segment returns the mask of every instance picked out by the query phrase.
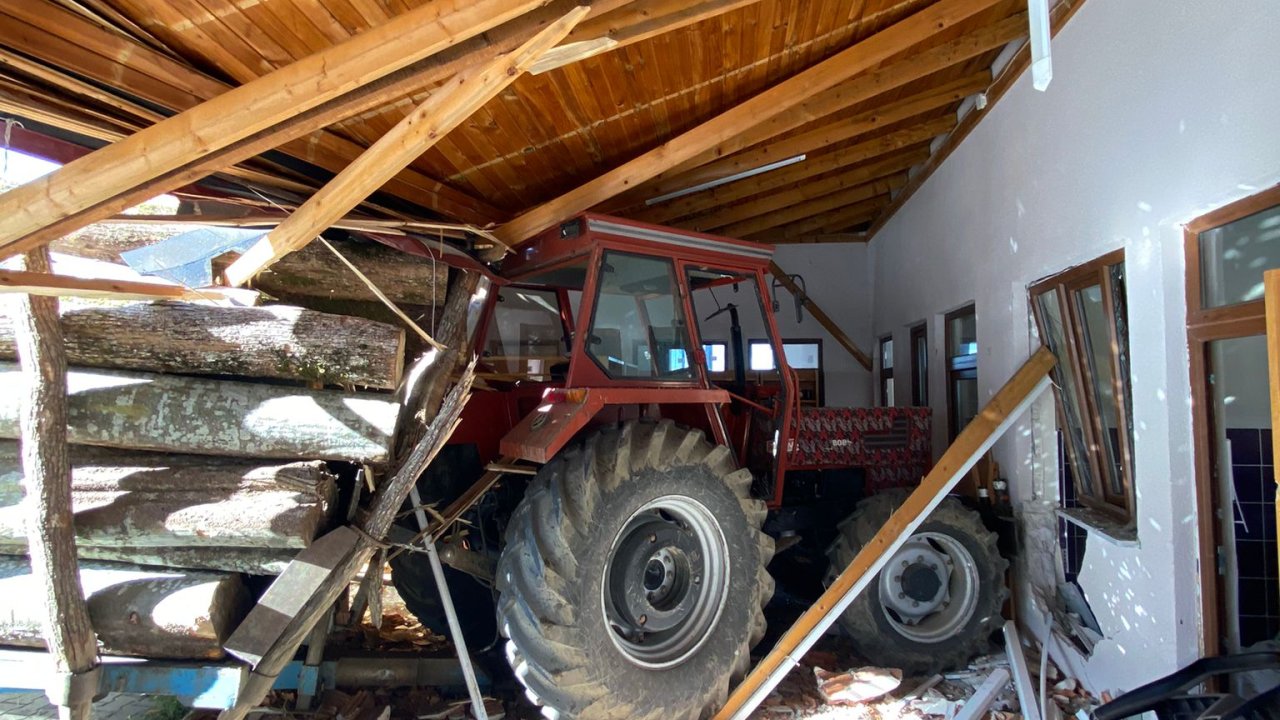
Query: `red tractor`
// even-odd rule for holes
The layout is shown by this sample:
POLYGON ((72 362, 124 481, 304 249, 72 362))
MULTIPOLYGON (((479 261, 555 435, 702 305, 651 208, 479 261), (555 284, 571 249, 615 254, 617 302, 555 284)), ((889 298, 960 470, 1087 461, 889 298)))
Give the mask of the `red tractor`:
MULTIPOLYGON (((767 298, 770 246, 585 214, 530 241, 501 265, 502 282, 485 286, 473 333, 484 386, 473 394, 458 431, 419 484, 424 502, 448 502, 460 494, 498 457, 516 458, 542 466, 528 483, 508 479, 469 511, 467 532, 443 546, 451 587, 471 647, 482 647, 500 632, 514 674, 549 718, 700 718, 723 703, 732 681, 747 671, 751 649, 765 634, 764 606, 775 593, 769 566, 777 548, 787 548, 773 565, 804 591, 804 567, 814 588, 840 568, 868 541, 930 464, 930 411, 919 408, 840 409, 802 406, 796 373, 790 369, 767 298), (748 370, 743 327, 766 342, 752 344, 753 361, 748 370)), ((843 615, 842 625, 866 659, 913 673, 961 663, 983 647, 1000 621, 1006 563, 977 513, 949 498, 902 548, 874 585, 843 615)), ((403 553, 393 563, 395 582, 410 608, 433 627, 441 627, 433 582, 420 555, 403 553)))

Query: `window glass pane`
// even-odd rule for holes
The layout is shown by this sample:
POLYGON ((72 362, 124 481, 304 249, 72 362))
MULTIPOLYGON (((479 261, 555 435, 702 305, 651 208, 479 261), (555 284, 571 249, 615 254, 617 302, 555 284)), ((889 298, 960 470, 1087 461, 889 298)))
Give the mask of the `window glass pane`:
POLYGON ((1091 467, 1088 462, 1088 450, 1079 399, 1081 397, 1079 379, 1070 361, 1068 354, 1064 319, 1056 291, 1050 291, 1038 296, 1037 301, 1042 321, 1040 328, 1043 340, 1059 361, 1053 371, 1065 424, 1064 434, 1072 471, 1079 494, 1094 496, 1091 467))
POLYGON ((891 407, 895 405, 894 378, 888 378, 884 380, 882 389, 883 399, 883 405, 891 407))
POLYGON ((1115 495, 1124 495, 1120 447, 1119 426, 1114 388, 1114 376, 1111 360, 1113 347, 1111 342, 1110 325, 1103 299, 1103 292, 1100 285, 1094 285, 1076 291, 1075 300, 1082 322, 1081 332, 1084 343, 1083 351, 1093 379, 1092 394, 1098 410, 1103 436, 1101 440, 1106 464, 1103 470, 1109 493, 1115 495))
POLYGON ((672 264, 663 259, 612 252, 607 254, 600 272, 600 287, 589 340, 590 352, 612 377, 637 377, 675 379, 692 378, 688 357, 688 333, 681 307, 676 298, 676 286, 672 264))
POLYGON ((912 352, 913 357, 912 374, 912 401, 915 406, 928 406, 928 349, 927 336, 925 328, 921 327, 912 331, 911 339, 913 347, 912 352))
POLYGON ((555 293, 544 290, 514 287, 505 287, 498 290, 498 299, 484 345, 484 356, 488 364, 497 372, 544 379, 550 377, 552 367, 568 361, 565 350, 564 333, 555 293))
POLYGON ((970 313, 950 319, 948 357, 954 357, 960 355, 971 355, 977 353, 976 332, 976 314, 970 313))
POLYGON ((702 345, 706 358, 708 371, 712 373, 722 373, 727 371, 727 345, 724 343, 711 343, 702 345))
POLYGON ((767 342, 759 341, 752 341, 750 344, 750 356, 748 362, 750 370, 755 371, 767 371, 775 369, 772 349, 767 342))
POLYGON ((886 338, 881 341, 881 365, 882 369, 893 369, 893 342, 891 338, 886 338))
POLYGON ((1130 478, 1134 478, 1133 455, 1133 441, 1134 435, 1130 361, 1127 316, 1127 289, 1124 263, 1119 263, 1108 268, 1111 278, 1114 315, 1113 319, 1118 345, 1116 352, 1120 375, 1120 382, 1123 392, 1122 407, 1125 411, 1125 429, 1127 443, 1130 448, 1127 471, 1130 478))
POLYGON ((976 376, 967 373, 963 376, 954 376, 952 380, 952 401, 957 422, 955 430, 957 435, 962 431, 976 415, 978 411, 978 397, 976 376))
POLYGON ((1263 299, 1263 271, 1280 267, 1280 205, 1202 233, 1199 237, 1201 272, 1202 301, 1205 308, 1216 307, 1263 299))
POLYGON ((787 363, 792 369, 818 369, 820 364, 820 344, 812 343, 784 342, 783 347, 787 363))

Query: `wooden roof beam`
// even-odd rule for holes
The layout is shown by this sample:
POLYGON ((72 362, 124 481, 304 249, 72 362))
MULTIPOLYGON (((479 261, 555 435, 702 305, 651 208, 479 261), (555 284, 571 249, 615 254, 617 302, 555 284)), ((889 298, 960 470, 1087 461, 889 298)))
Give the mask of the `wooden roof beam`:
POLYGON ((850 170, 800 183, 788 189, 771 192, 740 202, 713 209, 710 213, 675 222, 679 227, 705 232, 720 232, 719 228, 777 211, 835 192, 860 186, 895 175, 927 160, 929 155, 927 142, 854 167, 850 170))
POLYGON ((779 211, 762 215, 724 227, 717 233, 733 237, 745 237, 752 236, 777 227, 800 221, 813 216, 869 201, 881 199, 904 186, 908 180, 906 172, 901 172, 893 176, 860 186, 822 196, 812 200, 791 206, 779 211))
MULTIPOLYGON (((1026 43, 1004 69, 986 93, 988 101, 985 109, 972 111, 967 114, 930 160, 876 220, 868 230, 869 237, 873 239, 895 213, 899 210, 975 128, 981 120, 1007 92, 1030 64, 1030 46, 1026 43)), ((1051 34, 1055 36, 1084 4, 1085 0, 1060 0, 1051 10, 1051 34)))
POLYGON ((321 232, 339 220, 398 171, 419 156, 518 78, 545 52, 560 42, 588 11, 587 7, 578 7, 540 33, 510 56, 504 56, 482 67, 460 73, 457 79, 434 93, 281 223, 253 245, 227 268, 224 275, 228 285, 240 286, 286 255, 302 248, 321 232))
POLYGON ((991 25, 982 27, 949 42, 922 50, 874 71, 867 72, 796 105, 784 113, 765 119, 695 156, 674 165, 648 181, 598 209, 606 212, 619 210, 671 190, 659 191, 654 188, 671 187, 668 181, 697 167, 716 161, 877 97, 907 84, 950 69, 1026 36, 1028 27, 1027 13, 1022 12, 991 25))
POLYGON ((190 301, 227 299, 227 292, 247 292, 243 291, 227 291, 219 288, 191 289, 179 285, 166 283, 96 278, 85 278, 42 272, 0 269, 0 293, 22 293, 45 296, 124 300, 169 300, 190 301))
MULTIPOLYGON (((860 143, 808 158, 804 161, 791 166, 722 186, 680 199, 699 204, 698 195, 702 196, 701 207, 707 209, 801 182, 807 179, 927 142, 953 129, 956 124, 955 116, 945 116, 860 143)), ((662 225, 668 216, 677 211, 656 204, 645 212, 635 214, 632 218, 662 225)))
POLYGON ((907 18, 754 96, 748 100, 624 164, 550 201, 525 212, 497 230, 497 237, 508 245, 518 244, 567 217, 586 210, 672 167, 721 144, 762 120, 789 112, 798 104, 917 45, 933 34, 954 26, 995 5, 1002 0, 940 0, 907 18))
POLYGON ((46 176, 0 195, 0 258, 40 246, 30 238, 36 231, 105 201, 130 188, 167 175, 210 152, 225 148, 283 121, 369 83, 393 71, 536 7, 540 0, 479 0, 456 11, 445 2, 430 2, 341 43, 225 93, 81 158, 46 176))
POLYGON ((847 206, 813 215, 779 228, 775 228, 741 237, 750 240, 777 243, 791 241, 811 234, 837 232, 871 220, 889 203, 890 197, 887 193, 847 206))
POLYGON ((991 71, 984 70, 966 77, 877 109, 815 128, 806 132, 752 148, 715 162, 694 169, 654 188, 657 193, 671 192, 670 188, 690 187, 720 179, 803 154, 814 153, 864 134, 958 103, 968 96, 985 90, 991 82, 991 71))

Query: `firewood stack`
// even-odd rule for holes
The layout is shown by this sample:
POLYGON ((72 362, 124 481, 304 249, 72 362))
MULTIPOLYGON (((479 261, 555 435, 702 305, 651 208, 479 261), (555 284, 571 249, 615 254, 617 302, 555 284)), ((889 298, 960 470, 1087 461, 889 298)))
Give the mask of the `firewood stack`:
MULTIPOLYGON (((391 460, 402 405, 393 394, 417 346, 374 296, 317 243, 279 263, 260 279, 264 303, 257 306, 63 299, 60 308, 67 354, 73 505, 81 579, 104 654, 215 660, 223 656, 222 643, 244 616, 251 599, 245 575, 278 575, 293 556, 333 524, 340 483, 352 483, 359 466, 377 470, 391 460)), ((30 579, 22 517, 16 393, 0 393, 0 645, 39 646, 39 608, 24 590, 30 579)), ((334 243, 393 300, 430 331, 436 306, 443 305, 446 267, 372 243, 334 243)), ((120 252, 158 241, 175 230, 98 226, 54 244, 54 252, 116 263, 120 252)), ((17 381, 11 303, 0 299, 0 384, 17 381)))

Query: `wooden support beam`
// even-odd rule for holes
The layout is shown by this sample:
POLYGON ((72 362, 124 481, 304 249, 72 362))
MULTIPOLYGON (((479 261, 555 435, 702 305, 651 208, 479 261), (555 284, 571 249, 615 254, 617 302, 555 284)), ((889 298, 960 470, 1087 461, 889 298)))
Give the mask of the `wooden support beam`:
POLYGON ((772 192, 740 202, 727 202, 722 206, 712 206, 711 212, 671 223, 671 219, 664 216, 676 213, 681 217, 705 208, 709 201, 718 202, 713 192, 708 199, 693 195, 684 202, 678 201, 658 206, 655 210, 661 209, 665 224, 674 224, 684 228, 706 232, 714 232, 725 226, 786 208, 827 194, 860 186, 894 176, 929 158, 927 143, 921 143, 914 147, 857 165, 849 170, 798 184, 791 188, 772 192))
POLYGON ((537 74, 629 45, 753 4, 760 0, 703 0, 691 3, 687 0, 634 0, 617 9, 594 17, 575 28, 560 46, 550 51, 537 61, 530 72, 537 74))
POLYGON ((917 487, 817 600, 780 639, 774 647, 731 694, 726 703, 715 715, 715 720, 739 720, 746 717, 795 664, 794 658, 801 657, 848 606, 874 579, 893 554, 918 528, 952 488, 1004 433, 1036 396, 1050 385, 1049 373, 1056 361, 1052 353, 1043 347, 1032 355, 965 428, 917 487))
POLYGON ((888 193, 846 206, 813 215, 781 227, 763 231, 740 237, 761 242, 785 243, 792 242, 813 234, 828 233, 842 231, 863 222, 870 222, 888 205, 890 198, 888 193))
POLYGON ((536 7, 540 0, 482 0, 454 9, 442 0, 427 3, 350 39, 227 92, 69 164, 51 174, 0 195, 0 256, 7 256, 37 246, 28 236, 56 221, 101 203, 128 189, 165 176, 205 154, 231 146, 304 111, 309 110, 536 7))
MULTIPOLYGON (((914 175, 911 181, 879 218, 868 230, 869 236, 873 239, 897 211, 901 209, 937 169, 1003 97, 1030 64, 1030 45, 1025 44, 1003 70, 986 92, 987 106, 982 110, 975 109, 967 114, 920 172, 914 175)), ((1060 0, 1051 10, 1051 33, 1055 36, 1084 4, 1085 0, 1060 0)))
POLYGON ((253 245, 225 270, 224 277, 228 285, 240 286, 284 256, 301 248, 348 213, 366 197, 446 135, 525 72, 544 52, 557 44, 589 11, 579 6, 551 25, 509 56, 504 56, 488 64, 460 72, 454 82, 435 92, 275 228, 253 245))
POLYGON ((920 51, 876 70, 864 73, 790 108, 788 112, 767 118, 719 144, 665 170, 651 180, 596 210, 611 212, 636 204, 645 198, 661 195, 655 188, 674 186, 667 181, 700 166, 734 154, 873 99, 885 93, 937 73, 949 72, 958 65, 1003 47, 1010 42, 1026 36, 1028 26, 1027 13, 1020 13, 994 24, 983 27, 947 43, 920 51))
MULTIPOLYGON (((60 678, 51 679, 50 688, 62 686, 66 692, 49 691, 50 700, 59 706, 59 716, 64 720, 89 718, 97 686, 97 645, 84 594, 76 571, 77 561, 71 501, 71 468, 68 449, 67 371, 56 299, 27 295, 20 297, 15 325, 15 338, 21 365, 18 416, 26 507, 25 519, 35 595, 29 602, 44 606, 39 626, 60 678)), ((50 264, 47 248, 26 254, 22 265, 30 272, 47 272, 50 264)))
POLYGON ((816 321, 863 367, 868 371, 872 370, 873 365, 870 356, 860 349, 853 341, 800 287, 776 262, 770 260, 769 271, 790 292, 794 295, 813 316, 816 321))
POLYGON ((871 203, 876 207, 882 206, 889 193, 905 185, 908 177, 904 171, 893 176, 864 185, 822 196, 812 200, 794 205, 779 211, 762 215, 724 227, 717 233, 740 238, 749 236, 827 213, 871 203))
POLYGON ((793 76, 729 110, 587 183, 524 213, 497 230, 498 239, 509 245, 515 246, 566 217, 588 209, 648 179, 717 145, 765 119, 787 112, 797 104, 911 48, 932 35, 955 25, 996 4, 999 0, 941 0, 848 49, 793 76))
MULTIPOLYGON (((698 206, 708 209, 804 181, 814 177, 932 141, 936 137, 950 131, 957 124, 953 115, 934 119, 906 129, 897 131, 860 143, 810 157, 804 161, 790 166, 681 198, 683 207, 698 206)), ((663 224, 653 218, 667 216, 676 211, 666 209, 660 204, 634 215, 635 219, 663 224)))
POLYGON ((811 234, 787 240, 773 240, 772 245, 817 244, 854 243, 867 242, 868 237, 865 232, 837 232, 833 233, 821 233, 811 234))
POLYGON ((651 189, 659 194, 669 192, 671 188, 691 187, 723 178, 799 155, 819 152, 860 136, 960 102, 968 96, 983 90, 991 83, 990 71, 984 70, 938 88, 932 88, 918 95, 901 100, 892 104, 817 127, 805 132, 752 148, 715 162, 699 167, 651 189))
POLYGON ((191 289, 179 285, 153 282, 105 279, 90 279, 40 272, 0 269, 0 293, 21 293, 49 297, 74 297, 125 300, 156 300, 209 301, 224 300, 228 298, 226 292, 217 288, 191 289))

